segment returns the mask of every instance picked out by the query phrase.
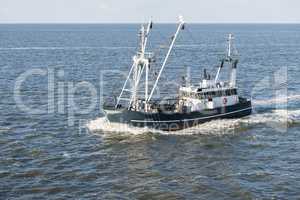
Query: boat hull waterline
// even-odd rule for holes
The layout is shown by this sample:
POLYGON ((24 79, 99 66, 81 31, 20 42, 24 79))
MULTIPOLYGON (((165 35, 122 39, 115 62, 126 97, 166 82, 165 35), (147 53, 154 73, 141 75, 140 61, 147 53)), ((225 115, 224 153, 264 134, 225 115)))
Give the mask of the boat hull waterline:
POLYGON ((187 113, 169 113, 167 112, 149 113, 133 111, 126 109, 117 109, 108 107, 104 108, 105 115, 109 122, 116 123, 122 123, 134 126, 135 127, 144 127, 148 128, 161 130, 166 131, 175 131, 193 127, 203 123, 218 119, 226 119, 239 118, 251 115, 252 109, 251 100, 243 102, 230 106, 225 106, 220 108, 210 109, 199 111, 187 113))

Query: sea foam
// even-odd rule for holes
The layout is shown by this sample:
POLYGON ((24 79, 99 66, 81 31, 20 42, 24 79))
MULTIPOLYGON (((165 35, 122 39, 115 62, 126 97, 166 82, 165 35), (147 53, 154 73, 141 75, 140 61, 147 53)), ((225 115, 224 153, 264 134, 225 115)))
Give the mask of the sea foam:
POLYGON ((104 134, 115 133, 122 134, 120 133, 127 134, 136 135, 150 133, 160 134, 167 135, 193 135, 198 134, 209 135, 207 134, 215 135, 234 134, 238 130, 242 130, 251 128, 252 126, 261 124, 266 126, 272 128, 276 129, 280 131, 284 131, 289 126, 296 123, 300 123, 300 110, 286 110, 283 109, 279 110, 275 110, 264 113, 255 113, 250 116, 238 119, 225 119, 215 120, 205 123, 201 124, 197 126, 182 130, 178 131, 171 132, 163 131, 147 128, 140 128, 131 126, 127 124, 117 123, 112 123, 108 121, 105 117, 99 118, 95 120, 90 121, 87 125, 88 129, 92 132, 100 132, 104 134))
POLYGON ((265 100, 252 100, 254 110, 253 114, 247 117, 236 119, 225 119, 215 120, 205 123, 201 124, 197 126, 182 130, 171 132, 157 130, 155 129, 134 127, 127 124, 119 123, 111 123, 104 117, 99 118, 91 121, 87 124, 87 128, 92 132, 100 132, 104 134, 114 133, 123 134, 127 134, 136 135, 148 133, 154 133, 168 135, 193 135, 197 134, 212 135, 216 135, 231 134, 236 133, 237 130, 242 130, 251 128, 252 126, 261 124, 271 128, 277 129, 279 131, 286 131, 287 128, 293 124, 300 123, 300 110, 275 109, 260 113, 255 113, 255 108, 267 105, 278 105, 288 103, 286 102, 296 101, 300 99, 300 95, 295 94, 287 97, 278 97, 265 100))

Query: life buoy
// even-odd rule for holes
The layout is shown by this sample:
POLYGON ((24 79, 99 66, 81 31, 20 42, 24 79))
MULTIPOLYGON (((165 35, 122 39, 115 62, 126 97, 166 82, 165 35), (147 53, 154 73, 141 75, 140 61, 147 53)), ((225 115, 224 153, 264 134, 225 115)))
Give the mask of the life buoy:
POLYGON ((227 98, 224 98, 223 100, 223 104, 226 105, 228 101, 227 98))

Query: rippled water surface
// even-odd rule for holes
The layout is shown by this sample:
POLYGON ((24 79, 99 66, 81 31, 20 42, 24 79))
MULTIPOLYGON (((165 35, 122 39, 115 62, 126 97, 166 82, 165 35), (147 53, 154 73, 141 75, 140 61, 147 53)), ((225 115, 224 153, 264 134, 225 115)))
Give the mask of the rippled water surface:
MULTIPOLYGON (((181 34, 164 73, 160 87, 162 96, 172 95, 176 90, 176 85, 188 71, 192 71, 190 81, 197 83, 205 67, 213 74, 225 49, 227 33, 233 33, 240 58, 238 73, 238 83, 240 93, 253 99, 254 112, 252 116, 241 119, 213 121, 187 130, 170 133, 152 130, 134 128, 106 122, 101 111, 101 98, 118 94, 125 78, 121 72, 126 73, 131 65, 132 56, 136 50, 138 25, 126 25, 0 25, 0 113, 0 199, 165 199, 300 199, 300 193, 300 78, 300 25, 188 25, 186 30, 181 34)), ((176 25, 156 25, 151 36, 150 49, 157 53, 158 64, 153 67, 153 71, 157 70, 176 25)))

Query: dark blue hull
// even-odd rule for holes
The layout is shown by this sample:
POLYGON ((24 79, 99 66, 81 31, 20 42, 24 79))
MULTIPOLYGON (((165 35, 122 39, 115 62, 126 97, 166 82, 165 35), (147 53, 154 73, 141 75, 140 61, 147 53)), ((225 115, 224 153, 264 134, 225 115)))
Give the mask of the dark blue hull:
POLYGON ((126 109, 120 110, 115 110, 105 109, 106 113, 106 116, 110 122, 122 123, 126 123, 138 127, 147 127, 161 130, 170 131, 174 131, 189 128, 212 120, 219 119, 235 118, 239 118, 250 115, 252 111, 251 101, 245 101, 235 105, 219 108, 195 112, 185 113, 168 113, 164 112, 152 113, 148 113, 132 111, 126 109))

